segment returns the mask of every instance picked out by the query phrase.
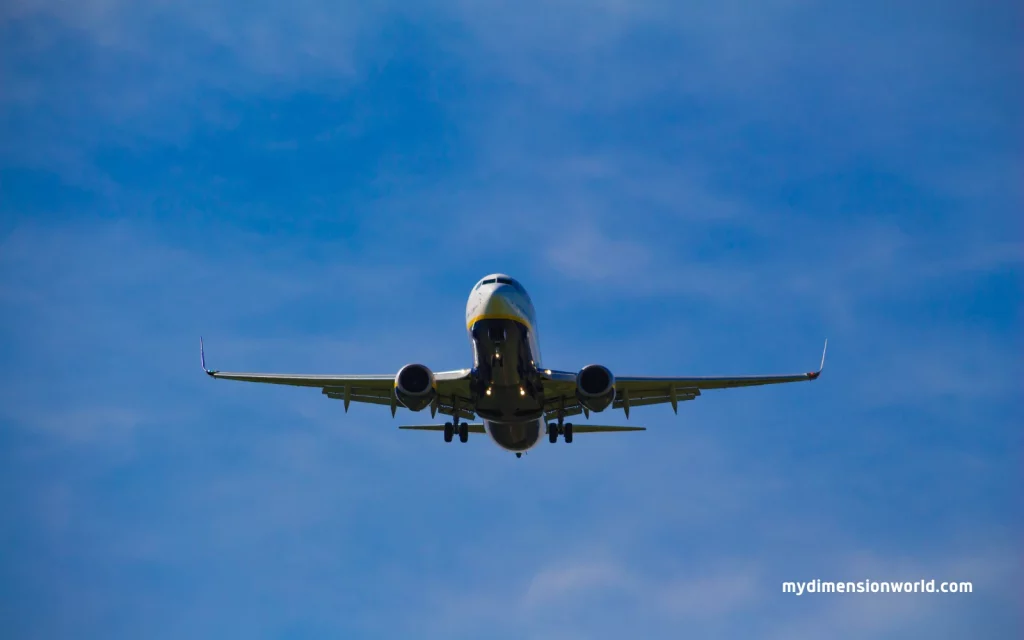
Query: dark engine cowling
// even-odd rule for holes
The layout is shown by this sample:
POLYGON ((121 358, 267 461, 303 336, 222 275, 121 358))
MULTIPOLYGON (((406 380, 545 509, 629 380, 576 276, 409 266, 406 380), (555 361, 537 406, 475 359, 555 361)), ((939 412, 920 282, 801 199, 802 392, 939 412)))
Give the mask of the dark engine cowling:
POLYGON ((615 395, 615 383, 613 375, 606 367, 599 365, 587 365, 577 375, 577 397, 582 405, 591 411, 598 412, 602 411, 612 403, 615 395))
POLYGON ((397 398, 402 405, 413 411, 419 411, 429 406, 436 396, 436 392, 434 384, 435 380, 433 374, 429 368, 420 364, 409 364, 402 368, 396 376, 395 390, 397 398))

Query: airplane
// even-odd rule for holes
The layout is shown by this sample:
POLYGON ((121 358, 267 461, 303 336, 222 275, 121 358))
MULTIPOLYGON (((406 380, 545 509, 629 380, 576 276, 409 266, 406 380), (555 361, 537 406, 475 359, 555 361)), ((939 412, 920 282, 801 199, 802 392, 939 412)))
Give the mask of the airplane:
POLYGON ((519 457, 537 445, 546 433, 550 443, 573 441, 574 434, 643 431, 645 427, 574 424, 565 419, 582 413, 589 420, 591 412, 622 409, 627 420, 632 407, 670 403, 677 415, 679 402, 692 400, 708 390, 816 380, 823 371, 827 339, 818 370, 801 374, 746 376, 688 377, 617 377, 604 365, 590 364, 575 372, 548 369, 541 364, 535 311, 528 293, 518 281, 504 274, 489 274, 472 288, 466 307, 466 323, 473 354, 473 368, 439 372, 417 363, 405 365, 395 375, 316 375, 260 373, 231 373, 207 369, 201 337, 201 366, 208 376, 219 379, 320 388, 326 398, 342 400, 346 413, 352 401, 389 406, 393 419, 399 406, 418 412, 428 408, 433 419, 438 412, 452 418, 444 424, 404 425, 400 429, 443 432, 444 442, 451 442, 456 434, 464 444, 471 434, 487 434, 494 443, 519 457), (480 417, 481 422, 465 422, 480 417))

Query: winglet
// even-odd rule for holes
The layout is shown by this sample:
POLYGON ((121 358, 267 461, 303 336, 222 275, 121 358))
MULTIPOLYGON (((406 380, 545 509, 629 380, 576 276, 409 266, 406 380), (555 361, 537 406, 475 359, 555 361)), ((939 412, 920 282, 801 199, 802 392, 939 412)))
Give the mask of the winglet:
POLYGON ((208 370, 205 364, 205 358, 203 341, 201 336, 200 340, 201 350, 201 364, 203 369, 206 374, 212 377, 217 372, 215 371, 208 370))
POLYGON ((827 349, 827 340, 826 338, 824 345, 821 362, 818 370, 814 372, 810 372, 807 374, 809 379, 813 380, 817 379, 820 375, 823 369, 825 361, 825 357, 827 349))

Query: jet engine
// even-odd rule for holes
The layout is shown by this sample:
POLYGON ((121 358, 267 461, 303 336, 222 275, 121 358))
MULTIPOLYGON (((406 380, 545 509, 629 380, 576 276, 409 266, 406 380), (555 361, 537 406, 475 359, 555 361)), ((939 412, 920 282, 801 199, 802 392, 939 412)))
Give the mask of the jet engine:
POLYGON ((395 381, 395 391, 397 398, 402 405, 413 411, 419 411, 429 406, 436 396, 435 381, 434 376, 430 369, 420 364, 410 364, 405 366, 397 373, 395 381))
POLYGON ((581 404, 590 411, 598 412, 602 411, 612 403, 615 395, 615 383, 613 375, 608 368, 600 365, 587 365, 577 375, 577 388, 576 395, 581 404))

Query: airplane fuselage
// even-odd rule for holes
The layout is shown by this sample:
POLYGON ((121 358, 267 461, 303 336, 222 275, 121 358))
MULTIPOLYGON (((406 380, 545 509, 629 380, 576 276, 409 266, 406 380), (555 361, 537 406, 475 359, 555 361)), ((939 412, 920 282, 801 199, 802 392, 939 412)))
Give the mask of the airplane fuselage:
POLYGON ((472 347, 474 362, 472 377, 474 411, 483 421, 485 430, 495 443, 508 451, 523 452, 535 446, 546 432, 543 389, 540 380, 541 357, 537 334, 535 310, 529 296, 520 284, 507 276, 496 274, 485 278, 476 285, 470 295, 466 310, 467 329, 472 347))

